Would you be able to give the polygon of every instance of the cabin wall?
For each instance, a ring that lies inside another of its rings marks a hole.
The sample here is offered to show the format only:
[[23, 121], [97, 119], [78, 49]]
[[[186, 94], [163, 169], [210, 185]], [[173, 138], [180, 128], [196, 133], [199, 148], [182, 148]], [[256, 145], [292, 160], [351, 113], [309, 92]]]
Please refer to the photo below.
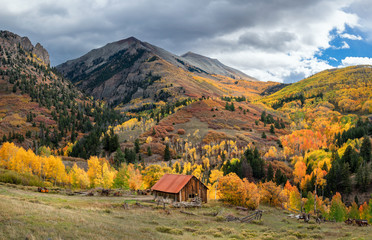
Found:
[[181, 191], [182, 201], [187, 201], [191, 198], [193, 198], [197, 196], [201, 198], [203, 202], [207, 202], [207, 189], [199, 180], [194, 177], [190, 179], [190, 180]]
[[179, 201], [179, 197], [178, 194], [170, 193], [161, 192], [157, 191], [154, 191], [154, 194], [155, 198], [159, 197], [163, 197], [164, 199], [168, 199], [167, 198], [173, 201]]

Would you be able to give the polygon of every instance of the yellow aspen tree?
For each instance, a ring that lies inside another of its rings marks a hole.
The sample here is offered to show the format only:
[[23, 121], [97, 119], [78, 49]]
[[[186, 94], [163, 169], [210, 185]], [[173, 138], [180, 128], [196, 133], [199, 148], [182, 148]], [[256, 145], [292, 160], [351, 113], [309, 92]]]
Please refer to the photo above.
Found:
[[10, 166], [10, 159], [15, 155], [18, 150], [18, 147], [15, 146], [14, 143], [5, 142], [0, 149], [0, 167], [9, 168]]
[[99, 159], [96, 157], [90, 157], [90, 159], [88, 161], [88, 169], [87, 173], [90, 180], [91, 187], [101, 186], [103, 182], [102, 175], [102, 166]]
[[209, 178], [209, 182], [208, 186], [209, 190], [208, 192], [210, 200], [211, 199], [216, 199], [220, 198], [218, 196], [218, 183], [219, 179], [223, 177], [223, 172], [219, 170], [215, 169], [210, 171], [212, 172], [211, 173]]
[[204, 170], [203, 171], [202, 165], [195, 164], [193, 167], [194, 169], [192, 173], [192, 175], [193, 175], [200, 180], [201, 180], [202, 174]]
[[104, 161], [102, 168], [102, 178], [103, 184], [102, 182], [102, 187], [107, 188], [111, 188], [113, 184], [114, 179], [116, 174], [116, 171], [111, 171], [107, 163], [105, 162]]
[[69, 181], [71, 185], [72, 188], [78, 188], [85, 189], [89, 187], [89, 178], [86, 172], [82, 169], [77, 166], [76, 163], [75, 163], [69, 173]]

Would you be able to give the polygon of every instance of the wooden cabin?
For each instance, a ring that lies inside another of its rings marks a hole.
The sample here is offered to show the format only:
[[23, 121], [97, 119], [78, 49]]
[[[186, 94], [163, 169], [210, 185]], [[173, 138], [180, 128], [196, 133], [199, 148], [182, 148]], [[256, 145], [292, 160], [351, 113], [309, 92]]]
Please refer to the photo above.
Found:
[[191, 200], [197, 196], [201, 198], [202, 202], [207, 203], [207, 192], [208, 188], [198, 179], [192, 175], [165, 174], [151, 189], [152, 192], [155, 198], [162, 197], [170, 200], [179, 202]]

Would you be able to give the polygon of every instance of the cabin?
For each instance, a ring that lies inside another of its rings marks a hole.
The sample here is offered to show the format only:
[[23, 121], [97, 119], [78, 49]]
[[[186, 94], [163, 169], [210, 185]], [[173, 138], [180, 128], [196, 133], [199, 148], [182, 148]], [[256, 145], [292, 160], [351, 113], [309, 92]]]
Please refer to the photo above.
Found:
[[200, 197], [203, 203], [207, 203], [207, 192], [208, 188], [198, 179], [192, 175], [165, 174], [151, 189], [152, 192], [155, 198], [162, 197], [169, 200], [179, 202], [187, 201], [192, 200], [196, 197]]

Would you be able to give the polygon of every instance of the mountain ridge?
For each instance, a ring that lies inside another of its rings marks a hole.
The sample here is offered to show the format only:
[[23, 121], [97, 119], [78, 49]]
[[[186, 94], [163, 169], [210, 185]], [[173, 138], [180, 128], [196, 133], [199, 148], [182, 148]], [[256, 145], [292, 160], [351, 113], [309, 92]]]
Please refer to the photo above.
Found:
[[0, 31], [0, 39], [2, 40], [1, 45], [11, 47], [8, 45], [13, 45], [12, 47], [22, 48], [23, 50], [31, 53], [36, 55], [39, 61], [39, 62], [43, 62], [46, 65], [50, 65], [49, 53], [47, 51], [40, 43], [38, 43], [34, 46], [31, 42], [28, 37], [22, 37], [9, 31], [3, 30], [5, 31]]
[[146, 42], [142, 42], [134, 37], [129, 38], [107, 44], [101, 48], [93, 49], [83, 56], [66, 62], [57, 66], [58, 70], [82, 90], [98, 99], [104, 99], [115, 106], [128, 103], [139, 98], [145, 105], [162, 101], [166, 101], [176, 98], [232, 95], [236, 94], [236, 88], [241, 88], [238, 94], [244, 94], [259, 95], [264, 89], [278, 83], [270, 83], [260, 82], [253, 78], [216, 60], [197, 54], [192, 55], [178, 56], [164, 49]]

